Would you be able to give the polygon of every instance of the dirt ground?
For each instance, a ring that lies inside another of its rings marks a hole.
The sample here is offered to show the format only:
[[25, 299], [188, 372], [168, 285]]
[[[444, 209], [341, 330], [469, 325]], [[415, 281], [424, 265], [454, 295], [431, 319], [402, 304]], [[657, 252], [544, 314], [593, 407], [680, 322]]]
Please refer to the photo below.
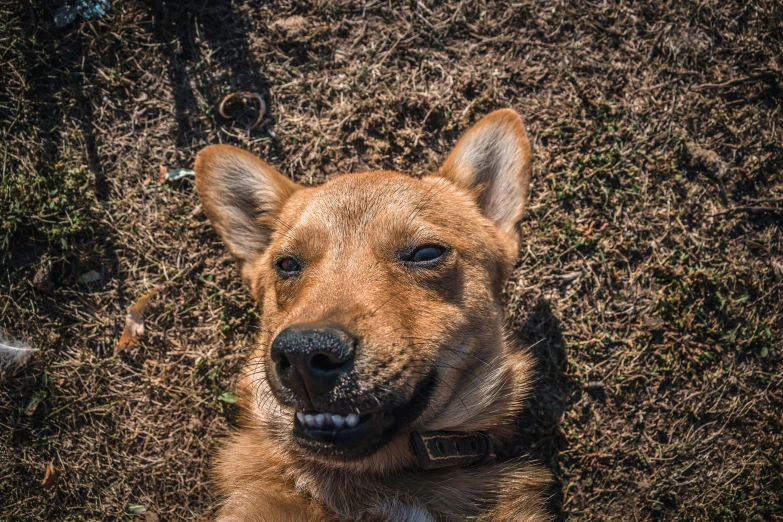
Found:
[[[542, 462], [556, 477], [549, 505], [560, 520], [783, 520], [783, 124], [783, 3], [776, 1], [502, 2], [180, 1], [116, 1], [106, 17], [57, 29], [52, 20], [59, 3], [1, 0], [0, 5], [0, 325], [9, 337], [30, 341], [39, 351], [27, 365], [0, 378], [0, 521], [85, 520], [191, 520], [209, 516], [216, 500], [210, 493], [208, 456], [235, 421], [230, 391], [253, 336], [257, 317], [234, 267], [200, 208], [191, 177], [159, 185], [159, 168], [190, 167], [198, 150], [208, 143], [230, 143], [249, 148], [298, 181], [314, 184], [342, 172], [388, 168], [417, 175], [435, 169], [463, 130], [493, 109], [512, 106], [524, 116], [535, 148], [534, 181], [520, 263], [506, 289], [510, 326], [539, 359], [538, 379], [513, 452]], [[113, 357], [129, 306], [156, 285], [162, 292], [151, 300], [141, 343]], [[222, 118], [216, 108], [225, 94], [248, 90], [262, 95], [269, 109], [260, 127], [247, 131], [257, 114], [252, 102], [233, 119]], [[52, 489], [40, 485], [50, 460], [61, 475]]]

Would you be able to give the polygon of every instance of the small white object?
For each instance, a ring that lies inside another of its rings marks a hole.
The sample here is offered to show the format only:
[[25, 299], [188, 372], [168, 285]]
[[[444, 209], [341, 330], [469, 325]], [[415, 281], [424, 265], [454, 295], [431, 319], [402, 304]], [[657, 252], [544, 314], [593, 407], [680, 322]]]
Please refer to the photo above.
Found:
[[320, 413], [315, 416], [315, 422], [316, 426], [320, 428], [324, 426], [325, 422], [325, 415], [321, 413]]
[[357, 414], [351, 413], [346, 416], [345, 421], [348, 427], [352, 428], [358, 425], [359, 421], [359, 417]]
[[79, 282], [85, 284], [96, 282], [101, 280], [102, 278], [101, 274], [94, 270], [92, 270], [80, 276]]
[[296, 416], [300, 423], [304, 425], [305, 419], [305, 415], [303, 412], [299, 411], [297, 411], [296, 414]]
[[12, 367], [12, 366], [19, 367], [25, 364], [27, 361], [37, 350], [29, 344], [25, 342], [6, 338], [4, 330], [0, 327], [0, 370]]
[[340, 415], [335, 414], [331, 417], [333, 425], [338, 429], [341, 429], [345, 423], [345, 419]]

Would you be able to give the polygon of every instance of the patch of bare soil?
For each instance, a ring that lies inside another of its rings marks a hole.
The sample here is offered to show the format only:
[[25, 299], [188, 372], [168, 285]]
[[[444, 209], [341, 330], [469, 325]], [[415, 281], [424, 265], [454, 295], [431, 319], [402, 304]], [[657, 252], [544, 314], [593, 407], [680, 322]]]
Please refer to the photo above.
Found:
[[[226, 142], [249, 148], [300, 182], [316, 183], [342, 172], [389, 168], [418, 175], [435, 168], [463, 130], [492, 109], [512, 106], [524, 116], [535, 148], [534, 184], [521, 259], [506, 291], [511, 328], [539, 357], [539, 378], [513, 452], [544, 462], [557, 477], [549, 507], [563, 520], [778, 520], [783, 519], [783, 303], [783, 145], [781, 107], [783, 4], [774, 1], [506, 2], [255, 2], [116, 0], [107, 17], [58, 29], [52, 20], [58, 3], [0, 1], [0, 326], [12, 337], [27, 340], [40, 350], [22, 369], [4, 374], [0, 386], [0, 520], [192, 520], [208, 516], [216, 500], [210, 494], [208, 456], [234, 422], [232, 384], [255, 333], [255, 313], [230, 259], [200, 209], [191, 177], [158, 185], [159, 170], [191, 166], [197, 150], [209, 143]], [[130, 305], [157, 287], [144, 313], [145, 331], [136, 344], [114, 356]], [[258, 100], [241, 99], [228, 120], [219, 115], [220, 100], [236, 90], [260, 94], [268, 111], [256, 128]]]

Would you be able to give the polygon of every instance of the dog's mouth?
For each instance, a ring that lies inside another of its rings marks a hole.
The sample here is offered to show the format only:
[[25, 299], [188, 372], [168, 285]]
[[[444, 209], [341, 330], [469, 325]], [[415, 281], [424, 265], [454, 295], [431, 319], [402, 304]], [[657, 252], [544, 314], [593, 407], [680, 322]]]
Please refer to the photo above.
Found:
[[382, 408], [366, 412], [354, 412], [343, 414], [333, 412], [299, 411], [295, 412], [293, 433], [298, 444], [308, 452], [320, 457], [346, 459], [360, 459], [371, 455], [390, 441], [402, 430], [414, 422], [428, 406], [436, 386], [436, 375], [434, 371], [416, 386], [413, 398], [402, 406]]

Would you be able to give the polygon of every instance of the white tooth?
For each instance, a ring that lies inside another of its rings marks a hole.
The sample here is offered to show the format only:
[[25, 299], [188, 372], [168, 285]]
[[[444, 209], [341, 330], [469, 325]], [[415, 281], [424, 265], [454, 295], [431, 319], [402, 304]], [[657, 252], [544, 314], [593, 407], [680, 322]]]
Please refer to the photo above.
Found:
[[351, 413], [346, 416], [345, 421], [347, 425], [347, 426], [352, 428], [358, 425], [359, 420], [359, 416], [357, 414]]
[[331, 416], [331, 420], [335, 427], [338, 429], [342, 428], [345, 422], [345, 419], [341, 416], [336, 414]]
[[305, 415], [303, 412], [297, 411], [296, 414], [297, 419], [299, 420], [300, 424], [304, 424], [305, 420]]
[[321, 413], [320, 413], [315, 416], [315, 422], [317, 426], [319, 428], [324, 426], [325, 420], [325, 415]]
[[305, 424], [309, 427], [313, 427], [315, 424], [315, 420], [313, 415], [311, 414], [306, 414], [305, 417]]

